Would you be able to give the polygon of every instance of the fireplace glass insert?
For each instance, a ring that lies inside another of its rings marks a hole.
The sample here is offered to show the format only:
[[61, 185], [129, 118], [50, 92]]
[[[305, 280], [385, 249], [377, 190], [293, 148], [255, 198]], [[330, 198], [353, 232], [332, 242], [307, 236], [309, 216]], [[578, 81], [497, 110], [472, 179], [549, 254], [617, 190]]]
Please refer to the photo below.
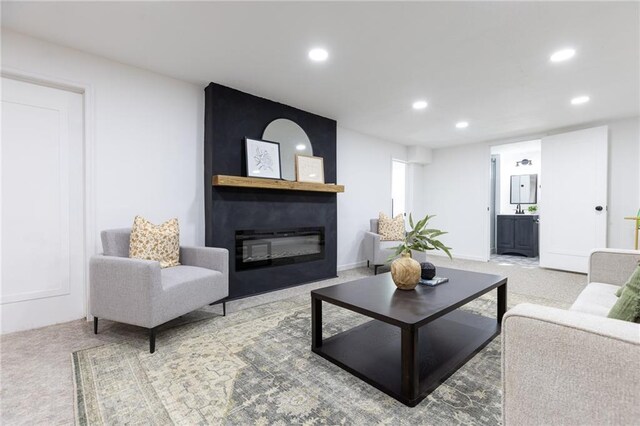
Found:
[[325, 255], [324, 234], [324, 227], [309, 227], [305, 228], [266, 230], [237, 230], [235, 234], [236, 264], [236, 270], [242, 270], [291, 264], [323, 259]]

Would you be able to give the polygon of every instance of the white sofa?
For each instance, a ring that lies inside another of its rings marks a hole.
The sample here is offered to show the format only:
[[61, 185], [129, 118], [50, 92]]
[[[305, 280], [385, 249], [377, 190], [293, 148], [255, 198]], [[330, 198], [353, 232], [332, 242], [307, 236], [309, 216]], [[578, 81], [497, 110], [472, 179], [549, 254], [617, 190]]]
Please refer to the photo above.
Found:
[[625, 425], [640, 424], [640, 324], [606, 318], [617, 298], [614, 292], [627, 280], [640, 261], [640, 251], [601, 249], [590, 253], [588, 283], [569, 310], [565, 310], [530, 304], [521, 304], [507, 312], [502, 321], [503, 425]]

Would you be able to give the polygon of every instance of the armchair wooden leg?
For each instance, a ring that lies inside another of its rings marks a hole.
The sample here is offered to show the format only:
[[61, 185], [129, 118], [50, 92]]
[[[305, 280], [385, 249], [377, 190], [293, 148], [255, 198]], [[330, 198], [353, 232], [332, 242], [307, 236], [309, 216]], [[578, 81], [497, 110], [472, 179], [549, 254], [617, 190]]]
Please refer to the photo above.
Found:
[[367, 268], [371, 267], [370, 266], [370, 262], [371, 261], [367, 260]]
[[150, 353], [154, 353], [155, 351], [156, 330], [156, 327], [154, 327], [149, 329], [150, 347]]
[[95, 317], [95, 315], [93, 320], [94, 330], [94, 334], [98, 334], [98, 317]]

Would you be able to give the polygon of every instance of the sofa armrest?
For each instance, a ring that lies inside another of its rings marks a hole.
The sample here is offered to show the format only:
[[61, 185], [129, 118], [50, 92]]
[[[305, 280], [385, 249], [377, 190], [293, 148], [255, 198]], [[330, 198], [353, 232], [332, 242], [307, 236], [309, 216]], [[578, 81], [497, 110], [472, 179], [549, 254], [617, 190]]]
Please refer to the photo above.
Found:
[[364, 236], [364, 253], [367, 260], [375, 264], [375, 254], [379, 252], [380, 248], [380, 235], [369, 231], [365, 231]]
[[152, 327], [152, 307], [162, 291], [160, 268], [159, 262], [155, 261], [109, 256], [98, 255], [90, 258], [90, 293], [89, 310], [90, 314], [97, 317], [145, 327]]
[[210, 269], [221, 272], [223, 275], [228, 276], [229, 262], [229, 253], [227, 249], [210, 247], [196, 247], [180, 246], [180, 261], [182, 265], [195, 266]]
[[640, 251], [633, 250], [611, 249], [596, 249], [591, 252], [589, 260], [588, 282], [597, 282], [618, 285], [623, 285], [628, 279], [634, 271], [640, 261]]
[[521, 304], [507, 312], [502, 323], [503, 425], [574, 424], [631, 424], [640, 418], [640, 406], [637, 402], [637, 387], [640, 382], [640, 369], [636, 368], [640, 356], [640, 325], [588, 314], [529, 304]]

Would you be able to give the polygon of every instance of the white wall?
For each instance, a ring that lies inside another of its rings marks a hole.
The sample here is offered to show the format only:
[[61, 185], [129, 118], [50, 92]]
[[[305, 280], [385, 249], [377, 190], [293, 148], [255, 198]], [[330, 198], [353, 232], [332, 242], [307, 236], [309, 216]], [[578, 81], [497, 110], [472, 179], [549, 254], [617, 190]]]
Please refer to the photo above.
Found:
[[[345, 185], [345, 192], [337, 195], [338, 225], [338, 269], [342, 270], [366, 264], [362, 244], [365, 231], [369, 231], [369, 219], [378, 217], [380, 211], [391, 215], [391, 178], [392, 158], [406, 160], [406, 146], [384, 141], [339, 127], [337, 133], [337, 182]], [[407, 208], [412, 209], [408, 203]], [[411, 185], [409, 178], [407, 183]]]
[[[95, 102], [93, 112], [95, 119], [95, 163], [94, 180], [96, 252], [100, 251], [99, 230], [130, 226], [135, 215], [140, 214], [157, 223], [172, 217], [179, 217], [182, 244], [204, 245], [203, 152], [204, 92], [202, 87], [26, 36], [2, 29], [2, 68], [92, 86]], [[338, 195], [338, 264], [341, 269], [363, 264], [362, 233], [368, 228], [369, 218], [377, 217], [380, 210], [390, 214], [391, 158], [406, 160], [406, 147], [372, 138], [346, 129], [338, 128], [338, 182], [346, 185], [347, 192]]]
[[103, 229], [131, 226], [135, 215], [142, 215], [156, 223], [174, 217], [179, 218], [182, 244], [204, 244], [203, 164], [203, 149], [204, 93], [201, 87], [71, 49], [52, 44], [2, 29], [2, 68], [37, 74], [47, 78], [91, 85], [94, 97], [93, 113], [95, 118], [95, 157], [94, 180], [96, 251], [101, 249], [99, 231]]
[[[92, 86], [94, 96], [95, 140], [95, 157], [94, 185], [96, 238], [100, 229], [130, 226], [134, 215], [141, 214], [156, 222], [172, 217], [180, 218], [182, 244], [204, 244], [203, 167], [203, 119], [204, 99], [202, 87], [35, 39], [2, 29], [2, 67]], [[434, 150], [432, 165], [410, 165], [408, 172], [409, 190], [408, 207], [415, 215], [436, 214], [433, 225], [451, 233], [444, 238], [458, 257], [485, 259], [488, 252], [488, 216], [489, 148], [486, 142], [472, 145]], [[391, 158], [406, 159], [407, 147], [338, 127], [338, 182], [346, 185], [346, 193], [338, 195], [338, 266], [342, 269], [363, 264], [362, 235], [368, 228], [368, 221], [382, 211], [390, 213]], [[638, 118], [610, 123], [609, 245], [613, 247], [630, 247], [632, 242], [632, 225], [620, 217], [637, 212], [640, 195]], [[97, 237], [95, 251], [101, 248]]]
[[[420, 215], [429, 214], [437, 215], [431, 223], [433, 227], [450, 233], [441, 238], [452, 250], [453, 257], [481, 260], [488, 260], [489, 250], [489, 210], [489, 196], [490, 147], [485, 143], [473, 144], [434, 150], [432, 163], [425, 165], [422, 179], [414, 184], [420, 189]], [[442, 253], [430, 252], [437, 255]]]
[[609, 175], [608, 198], [608, 246], [612, 248], [621, 248], [632, 249], [634, 244], [633, 229], [633, 222], [622, 218], [626, 216], [634, 216], [640, 207], [640, 116], [609, 123], [609, 164], [608, 171]]

